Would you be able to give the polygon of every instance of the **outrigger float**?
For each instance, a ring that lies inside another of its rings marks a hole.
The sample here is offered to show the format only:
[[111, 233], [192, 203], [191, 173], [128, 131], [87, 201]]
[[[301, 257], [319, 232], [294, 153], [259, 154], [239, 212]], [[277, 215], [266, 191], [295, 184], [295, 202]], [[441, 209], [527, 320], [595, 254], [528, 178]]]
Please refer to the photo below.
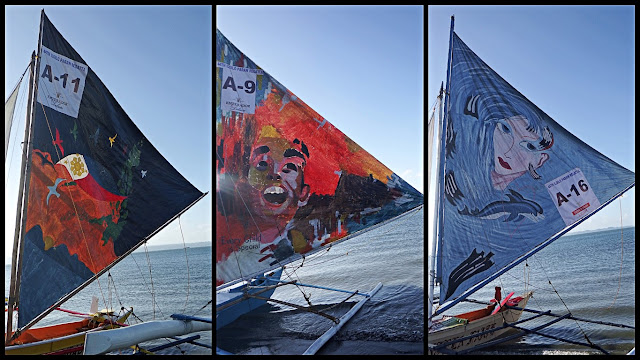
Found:
[[[271, 272], [253, 277], [249, 280], [235, 282], [230, 285], [216, 291], [216, 330], [221, 328], [233, 322], [239, 317], [256, 309], [261, 306], [271, 302], [292, 307], [302, 311], [313, 313], [324, 317], [334, 322], [333, 326], [311, 344], [302, 355], [313, 355], [337, 333], [360, 309], [370, 299], [382, 288], [383, 284], [379, 282], [372, 290], [366, 293], [361, 293], [357, 290], [353, 291], [302, 283], [297, 280], [287, 281], [281, 280], [282, 272], [288, 267], [284, 266]], [[292, 285], [351, 294], [340, 302], [324, 310], [333, 308], [346, 302], [354, 296], [362, 297], [350, 310], [339, 318], [315, 309], [313, 305], [303, 306], [280, 300], [271, 298], [276, 289], [285, 285]], [[347, 240], [352, 237], [360, 235], [363, 231], [369, 231], [387, 224], [407, 215], [422, 210], [421, 206], [414, 209], [360, 231], [342, 239], [338, 242]], [[216, 355], [232, 355], [234, 354], [220, 348], [216, 347]]]
[[207, 348], [213, 348], [209, 345], [200, 343], [194, 341], [200, 338], [200, 335], [194, 335], [187, 338], [176, 338], [176, 336], [189, 334], [194, 332], [207, 331], [211, 330], [213, 321], [209, 318], [202, 318], [179, 314], [171, 315], [172, 320], [156, 321], [151, 321], [116, 329], [99, 332], [94, 332], [87, 334], [84, 345], [84, 355], [96, 355], [109, 353], [120, 349], [124, 349], [143, 342], [161, 338], [170, 338], [174, 340], [167, 344], [144, 350], [136, 346], [136, 351], [141, 351], [148, 354], [153, 354], [153, 352], [177, 345], [187, 342], [199, 346]]
[[[382, 283], [378, 283], [374, 289], [367, 293], [362, 293], [332, 288], [300, 283], [296, 281], [286, 281], [278, 280], [283, 269], [282, 268], [267, 276], [254, 279], [249, 284], [243, 283], [217, 295], [220, 302], [216, 309], [216, 330], [232, 322], [240, 316], [253, 310], [269, 302], [277, 303], [322, 316], [335, 323], [326, 332], [312, 343], [302, 355], [313, 355], [341, 329], [347, 321], [351, 319], [364, 304], [382, 288]], [[346, 293], [351, 294], [338, 304], [331, 306], [332, 309], [357, 295], [362, 297], [349, 311], [339, 318], [314, 309], [310, 306], [306, 307], [276, 299], [269, 298], [279, 286], [294, 285]], [[221, 355], [233, 355], [225, 350], [216, 347], [216, 354]]]

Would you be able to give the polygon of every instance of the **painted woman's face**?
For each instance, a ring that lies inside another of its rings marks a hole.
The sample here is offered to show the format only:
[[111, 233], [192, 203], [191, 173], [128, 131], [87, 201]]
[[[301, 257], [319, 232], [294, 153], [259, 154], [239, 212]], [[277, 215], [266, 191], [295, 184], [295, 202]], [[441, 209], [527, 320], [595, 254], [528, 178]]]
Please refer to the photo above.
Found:
[[532, 164], [534, 169], [539, 167], [548, 159], [548, 155], [539, 151], [537, 145], [540, 141], [540, 135], [531, 127], [527, 118], [521, 115], [516, 115], [499, 121], [495, 127], [493, 139], [494, 151], [494, 171], [501, 175], [507, 175], [524, 172], [529, 169], [529, 164]]

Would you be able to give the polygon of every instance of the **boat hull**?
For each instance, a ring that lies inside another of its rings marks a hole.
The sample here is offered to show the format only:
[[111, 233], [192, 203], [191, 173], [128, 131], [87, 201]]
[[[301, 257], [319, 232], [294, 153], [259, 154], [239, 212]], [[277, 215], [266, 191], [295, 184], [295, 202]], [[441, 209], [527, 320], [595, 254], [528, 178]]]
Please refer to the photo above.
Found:
[[[80, 321], [49, 326], [29, 329], [23, 332], [18, 338], [13, 341], [11, 346], [5, 346], [5, 355], [28, 355], [61, 354], [82, 353], [87, 332], [91, 330], [95, 331], [99, 328], [104, 329], [110, 329], [118, 326], [97, 323], [88, 318]], [[129, 316], [132, 312], [132, 308], [120, 317], [115, 320], [119, 323], [123, 323]]]
[[[511, 309], [505, 309], [493, 315], [489, 315], [476, 319], [470, 320], [467, 324], [444, 328], [433, 332], [429, 332], [428, 337], [428, 342], [429, 346], [434, 346], [489, 330], [502, 327], [505, 322], [510, 323], [518, 321], [521, 315], [522, 311]], [[455, 351], [459, 351], [471, 348], [499, 337], [509, 330], [509, 328], [505, 328], [489, 333], [484, 334], [451, 344], [446, 348]], [[528, 292], [516, 306], [521, 308], [525, 307], [532, 293]], [[429, 349], [429, 355], [440, 354], [439, 352]], [[485, 310], [490, 314], [489, 308]]]
[[[244, 295], [244, 291], [247, 285], [244, 284], [216, 294], [216, 330], [234, 321], [242, 315], [250, 312], [267, 303], [268, 301], [254, 298], [250, 298], [240, 301]], [[262, 281], [254, 280], [251, 282], [251, 286], [265, 286], [278, 284], [282, 271], [282, 268], [273, 273], [268, 279]], [[270, 298], [276, 290], [273, 288], [260, 294], [261, 297]], [[258, 289], [253, 290], [249, 290], [249, 293], [256, 293]], [[230, 306], [225, 305], [236, 302], [236, 303]], [[219, 308], [225, 309], [218, 311]]]

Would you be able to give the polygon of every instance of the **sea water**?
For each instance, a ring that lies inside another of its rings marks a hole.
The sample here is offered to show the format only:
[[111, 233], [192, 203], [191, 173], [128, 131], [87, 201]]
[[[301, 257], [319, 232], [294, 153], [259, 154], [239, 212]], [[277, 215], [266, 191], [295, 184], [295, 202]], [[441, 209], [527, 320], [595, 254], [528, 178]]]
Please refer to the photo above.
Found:
[[[283, 275], [281, 280], [297, 280], [302, 283], [324, 286], [353, 291], [369, 292], [381, 281], [383, 286], [343, 327], [317, 354], [424, 354], [424, 280], [425, 276], [424, 247], [424, 209], [406, 215], [390, 223], [333, 246], [330, 250], [306, 259], [300, 268], [300, 260], [287, 267], [288, 276]], [[333, 324], [331, 320], [315, 314], [294, 309], [290, 306], [269, 303], [253, 312], [247, 314], [216, 332], [216, 345], [224, 350], [238, 354], [301, 354]], [[308, 307], [300, 290], [309, 295], [311, 303], [321, 309], [342, 302], [350, 294], [286, 285], [277, 289], [272, 298]], [[332, 315], [338, 317], [345, 313], [360, 297], [355, 295], [345, 303], [327, 311]]]
[[[135, 316], [130, 316], [127, 323], [132, 324], [140, 323], [136, 317], [145, 321], [158, 320], [169, 320], [171, 314], [177, 313], [201, 317], [212, 318], [212, 306], [209, 302], [213, 299], [212, 286], [212, 246], [203, 246], [184, 249], [161, 250], [144, 252], [137, 251], [125, 258], [110, 270], [111, 280], [106, 273], [59, 307], [88, 314], [93, 296], [99, 297], [99, 309], [103, 309], [107, 306], [117, 311], [123, 306], [126, 308], [133, 307]], [[157, 352], [161, 354], [212, 354], [212, 350], [190, 344], [182, 344]], [[54, 311], [38, 323], [36, 327], [68, 322], [76, 321], [79, 319], [61, 311]], [[205, 331], [181, 336], [182, 338], [195, 335], [202, 336], [196, 341], [212, 346], [212, 331]], [[145, 349], [169, 343], [168, 339], [158, 339], [141, 344]], [[10, 280], [10, 265], [5, 265], [5, 296], [8, 296]]]
[[[513, 291], [515, 296], [522, 296], [525, 290], [534, 290], [534, 295], [527, 304], [526, 308], [541, 311], [551, 310], [555, 314], [565, 314], [569, 311], [578, 318], [635, 326], [635, 226], [563, 236], [518, 266], [472, 295], [471, 298], [487, 302], [493, 298], [496, 286], [502, 287], [502, 297]], [[561, 321], [539, 331], [546, 334], [585, 343], [583, 332], [595, 344], [614, 354], [625, 354], [635, 346], [635, 330], [569, 320]], [[559, 341], [537, 335], [525, 335], [514, 340], [474, 352], [473, 354], [525, 354], [529, 355], [550, 354], [602, 354], [598, 350]], [[482, 305], [464, 302], [445, 312], [445, 314], [452, 315], [482, 308]], [[520, 324], [524, 327], [532, 328], [554, 319], [550, 317], [543, 317]], [[536, 314], [523, 313], [521, 320]], [[437, 286], [435, 293], [439, 293]]]

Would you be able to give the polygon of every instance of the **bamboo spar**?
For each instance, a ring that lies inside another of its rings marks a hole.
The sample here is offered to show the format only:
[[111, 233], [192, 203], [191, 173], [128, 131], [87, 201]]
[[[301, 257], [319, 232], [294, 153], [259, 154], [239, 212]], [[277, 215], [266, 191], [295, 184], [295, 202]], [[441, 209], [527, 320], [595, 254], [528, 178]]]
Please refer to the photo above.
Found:
[[382, 287], [382, 283], [378, 283], [378, 284], [372, 291], [367, 294], [368, 296], [361, 300], [355, 305], [344, 315], [339, 319], [339, 323], [335, 325], [326, 332], [311, 345], [302, 355], [313, 355], [328, 341], [334, 336], [337, 332], [364, 304], [370, 298]]

